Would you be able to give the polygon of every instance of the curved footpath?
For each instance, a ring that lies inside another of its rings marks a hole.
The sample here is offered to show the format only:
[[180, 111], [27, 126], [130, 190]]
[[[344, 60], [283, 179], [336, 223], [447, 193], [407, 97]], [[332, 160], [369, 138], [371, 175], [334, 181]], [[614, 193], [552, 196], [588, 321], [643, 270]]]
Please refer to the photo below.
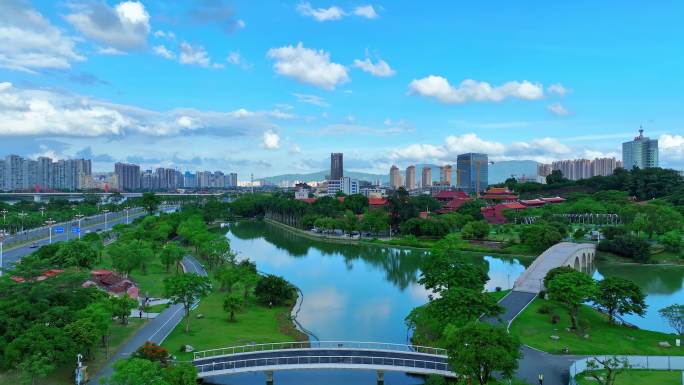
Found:
[[[128, 357], [147, 341], [151, 341], [160, 345], [166, 338], [182, 320], [184, 315], [183, 305], [178, 304], [170, 306], [136, 333], [111, 357], [106, 366], [100, 369], [98, 373], [87, 383], [93, 385], [99, 384], [101, 378], [110, 376], [113, 371], [112, 365], [120, 359]], [[204, 276], [208, 275], [200, 263], [193, 256], [185, 256], [182, 262], [183, 269], [187, 273], [195, 273]]]

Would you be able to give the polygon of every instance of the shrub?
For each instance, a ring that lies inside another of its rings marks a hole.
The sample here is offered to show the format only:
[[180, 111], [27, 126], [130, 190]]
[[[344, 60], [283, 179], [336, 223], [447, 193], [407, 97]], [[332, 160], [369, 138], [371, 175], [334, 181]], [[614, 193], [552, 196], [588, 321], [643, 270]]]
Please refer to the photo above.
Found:
[[560, 321], [560, 316], [556, 314], [553, 314], [551, 317], [551, 323], [554, 324], [558, 324]]
[[484, 239], [489, 233], [489, 225], [486, 221], [482, 220], [480, 221], [469, 222], [462, 228], [461, 234], [464, 239]]
[[598, 251], [605, 251], [641, 262], [646, 262], [649, 258], [649, 252], [650, 244], [645, 240], [633, 235], [620, 235], [611, 240], [609, 239], [605, 239], [600, 242], [598, 246]]
[[294, 298], [295, 292], [294, 287], [287, 281], [281, 277], [273, 275], [267, 275], [259, 280], [255, 288], [255, 295], [260, 302], [267, 305], [279, 306], [286, 303]]
[[536, 311], [540, 314], [551, 314], [553, 311], [553, 307], [549, 304], [544, 304]]

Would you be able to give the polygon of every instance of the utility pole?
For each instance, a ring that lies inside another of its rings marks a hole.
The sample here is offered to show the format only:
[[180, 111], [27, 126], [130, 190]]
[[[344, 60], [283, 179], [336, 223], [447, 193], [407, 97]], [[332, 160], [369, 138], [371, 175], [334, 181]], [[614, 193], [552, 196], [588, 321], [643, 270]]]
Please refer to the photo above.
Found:
[[53, 243], [52, 242], [52, 226], [57, 222], [51, 219], [53, 218], [49, 218], [49, 220], [45, 221], [45, 224], [48, 226], [49, 230], [49, 244]]
[[129, 224], [129, 212], [130, 208], [129, 206], [125, 206], [124, 208], [126, 215], [126, 224]]
[[[23, 211], [17, 214], [21, 219], [21, 231], [23, 234], [24, 230], [24, 219], [28, 214]], [[27, 235], [26, 237], [28, 240], [28, 234], [25, 235]]]
[[78, 238], [80, 241], [81, 237], [81, 221], [84, 216], [84, 215], [79, 213], [79, 214], [76, 215], [76, 217], [78, 221]]

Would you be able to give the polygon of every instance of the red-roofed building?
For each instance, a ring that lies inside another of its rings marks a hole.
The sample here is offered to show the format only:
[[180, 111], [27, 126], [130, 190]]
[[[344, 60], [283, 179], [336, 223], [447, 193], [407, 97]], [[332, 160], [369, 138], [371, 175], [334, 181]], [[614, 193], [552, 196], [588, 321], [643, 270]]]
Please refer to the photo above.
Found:
[[311, 204], [315, 202], [316, 200], [316, 198], [305, 198], [303, 199], [297, 199], [300, 201]]
[[545, 205], [547, 202], [543, 201], [545, 200], [537, 199], [534, 199], [530, 200], [520, 200], [520, 203], [528, 207], [537, 207]]
[[429, 212], [425, 211], [421, 211], [419, 214], [419, 218], [423, 219], [427, 219], [429, 216]]
[[455, 199], [469, 199], [469, 196], [464, 192], [460, 190], [456, 191], [452, 190], [442, 190], [432, 194], [434, 198], [442, 202], [449, 202]]
[[465, 198], [456, 198], [449, 201], [439, 209], [438, 208], [437, 213], [442, 214], [449, 213], [455, 211], [462, 205], [466, 202], [467, 202], [473, 199], [467, 197]]
[[369, 207], [372, 208], [377, 208], [387, 206], [388, 202], [388, 199], [384, 198], [370, 198], [368, 199]]
[[527, 207], [517, 202], [511, 203], [503, 203], [485, 207], [481, 207], [481, 212], [488, 223], [498, 225], [503, 224], [507, 222], [507, 220], [503, 213], [505, 209], [506, 210], [515, 210], [516, 212]]
[[507, 188], [501, 187], [490, 187], [485, 193], [482, 197], [482, 199], [492, 201], [502, 202], [507, 203], [514, 202], [518, 199], [518, 195], [515, 194]]
[[566, 199], [556, 196], [558, 197], [540, 198], [540, 199], [548, 203], [562, 203], [566, 201]]
[[91, 272], [92, 279], [86, 282], [81, 286], [85, 287], [89, 287], [94, 285], [110, 294], [119, 295], [126, 293], [132, 298], [138, 298], [139, 291], [134, 282], [127, 278], [123, 277], [112, 271], [102, 269], [104, 270], [95, 270]]

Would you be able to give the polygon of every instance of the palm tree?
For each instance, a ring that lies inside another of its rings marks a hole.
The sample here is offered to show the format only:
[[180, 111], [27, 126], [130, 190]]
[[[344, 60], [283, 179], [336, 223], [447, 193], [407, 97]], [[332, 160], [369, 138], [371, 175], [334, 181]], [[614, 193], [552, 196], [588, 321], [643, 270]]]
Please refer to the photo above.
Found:
[[223, 303], [223, 307], [224, 311], [228, 312], [230, 316], [229, 319], [232, 322], [235, 318], [235, 312], [239, 311], [242, 307], [244, 302], [243, 298], [238, 295], [231, 294], [226, 297]]

